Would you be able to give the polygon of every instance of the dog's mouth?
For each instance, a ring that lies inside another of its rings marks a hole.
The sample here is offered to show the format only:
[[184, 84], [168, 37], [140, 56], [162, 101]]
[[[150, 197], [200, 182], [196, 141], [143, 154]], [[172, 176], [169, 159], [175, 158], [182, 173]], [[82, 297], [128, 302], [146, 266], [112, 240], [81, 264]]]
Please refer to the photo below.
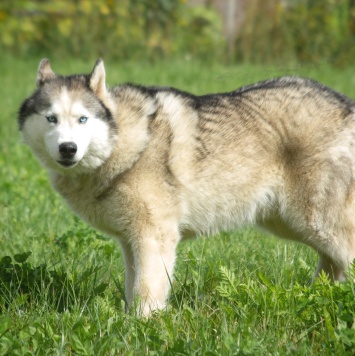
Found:
[[61, 160], [56, 162], [58, 163], [58, 164], [64, 167], [71, 167], [75, 165], [76, 165], [77, 162], [76, 161], [68, 160]]

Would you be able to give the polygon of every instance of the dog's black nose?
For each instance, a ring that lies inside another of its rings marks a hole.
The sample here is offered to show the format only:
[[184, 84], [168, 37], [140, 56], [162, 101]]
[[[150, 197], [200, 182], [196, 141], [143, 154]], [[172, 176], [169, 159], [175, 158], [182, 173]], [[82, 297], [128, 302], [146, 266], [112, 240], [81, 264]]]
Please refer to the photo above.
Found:
[[69, 159], [74, 157], [77, 151], [77, 145], [73, 142], [64, 142], [59, 145], [59, 151], [61, 155], [62, 158]]

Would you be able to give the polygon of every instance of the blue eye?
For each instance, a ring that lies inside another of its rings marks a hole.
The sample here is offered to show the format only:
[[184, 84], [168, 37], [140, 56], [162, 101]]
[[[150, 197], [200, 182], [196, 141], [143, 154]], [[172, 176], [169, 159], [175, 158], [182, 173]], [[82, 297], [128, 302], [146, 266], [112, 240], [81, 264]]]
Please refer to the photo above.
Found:
[[83, 116], [79, 118], [79, 122], [82, 123], [86, 123], [88, 121], [88, 117], [84, 116]]
[[56, 123], [58, 122], [57, 119], [54, 115], [48, 115], [50, 116], [46, 116], [47, 121], [50, 123]]

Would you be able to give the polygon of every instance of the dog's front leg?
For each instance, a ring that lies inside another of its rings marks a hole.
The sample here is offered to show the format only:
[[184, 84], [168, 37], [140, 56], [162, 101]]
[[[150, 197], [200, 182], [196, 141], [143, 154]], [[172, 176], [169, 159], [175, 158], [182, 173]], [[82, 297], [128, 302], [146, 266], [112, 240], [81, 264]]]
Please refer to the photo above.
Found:
[[160, 227], [154, 231], [150, 229], [140, 236], [136, 243], [132, 244], [134, 257], [135, 269], [134, 293], [138, 303], [137, 312], [143, 316], [149, 316], [152, 311], [164, 308], [169, 291], [172, 278], [176, 255], [176, 247], [179, 240], [179, 236], [178, 229], [163, 229]]

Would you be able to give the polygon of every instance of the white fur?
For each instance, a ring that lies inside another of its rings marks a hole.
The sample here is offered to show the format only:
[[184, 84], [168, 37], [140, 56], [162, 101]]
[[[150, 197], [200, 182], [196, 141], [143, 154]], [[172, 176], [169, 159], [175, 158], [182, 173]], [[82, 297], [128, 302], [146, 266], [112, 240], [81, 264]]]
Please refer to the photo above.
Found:
[[[174, 169], [174, 173], [183, 185], [189, 187], [193, 178], [191, 174], [194, 164], [194, 153], [192, 149], [195, 146], [196, 142], [194, 135], [197, 129], [198, 119], [197, 113], [186, 106], [181, 98], [177, 97], [174, 93], [164, 93], [157, 93], [157, 99], [160, 104], [165, 115], [171, 127], [173, 135], [172, 144], [172, 148], [169, 161], [171, 165]], [[183, 120], [184, 117], [188, 117], [188, 120]], [[181, 164], [182, 161], [185, 164]]]
[[[32, 147], [36, 152], [39, 159], [47, 168], [56, 170], [61, 169], [69, 171], [76, 174], [80, 174], [94, 169], [101, 165], [109, 156], [112, 150], [112, 146], [109, 138], [111, 133], [107, 123], [95, 117], [80, 101], [72, 99], [64, 87], [62, 92], [47, 111], [35, 114], [27, 119], [25, 123], [27, 129], [22, 131], [24, 134], [24, 141]], [[77, 146], [77, 151], [74, 157], [75, 165], [67, 168], [58, 163], [61, 159], [59, 149], [59, 145], [66, 142], [74, 142]], [[55, 116], [57, 119], [57, 123], [51, 123], [47, 121], [46, 116]], [[86, 123], [80, 123], [79, 118], [85, 115], [88, 119]]]

